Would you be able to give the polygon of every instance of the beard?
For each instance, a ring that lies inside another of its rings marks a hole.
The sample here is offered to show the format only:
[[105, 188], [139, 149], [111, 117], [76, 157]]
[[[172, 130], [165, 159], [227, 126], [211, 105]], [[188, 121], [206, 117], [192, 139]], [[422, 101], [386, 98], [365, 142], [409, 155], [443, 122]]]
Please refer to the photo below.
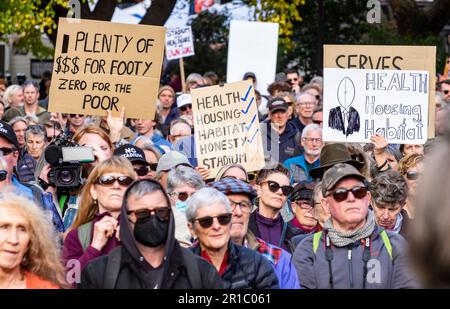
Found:
[[305, 155], [312, 156], [320, 156], [321, 149], [314, 150], [312, 149], [305, 148], [304, 151]]

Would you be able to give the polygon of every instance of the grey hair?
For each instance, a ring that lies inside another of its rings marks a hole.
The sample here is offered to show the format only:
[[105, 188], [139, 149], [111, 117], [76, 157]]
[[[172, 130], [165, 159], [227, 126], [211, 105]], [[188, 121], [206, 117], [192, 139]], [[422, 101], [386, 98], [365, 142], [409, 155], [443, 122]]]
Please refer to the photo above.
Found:
[[188, 122], [185, 119], [179, 118], [175, 120], [173, 120], [170, 124], [170, 135], [173, 135], [173, 128], [177, 125], [185, 125], [189, 132], [191, 132], [191, 127]]
[[21, 116], [17, 116], [13, 118], [7, 123], [12, 127], [17, 123], [20, 122], [24, 122], [27, 126], [29, 125], [28, 121], [25, 117]]
[[192, 187], [197, 190], [203, 188], [205, 184], [200, 174], [196, 170], [192, 168], [187, 166], [180, 165], [175, 168], [171, 169], [168, 174], [167, 183], [167, 191], [170, 195], [178, 187], [186, 184]]
[[201, 189], [192, 195], [188, 202], [186, 211], [186, 215], [187, 221], [193, 223], [196, 218], [197, 210], [204, 207], [212, 207], [213, 204], [219, 203], [224, 205], [226, 209], [227, 213], [231, 213], [231, 207], [229, 199], [221, 192], [212, 188], [206, 187]]
[[309, 124], [303, 129], [301, 137], [302, 139], [305, 138], [310, 131], [320, 131], [321, 135], [322, 133], [322, 129], [318, 124], [312, 123], [313, 124]]
[[[137, 181], [133, 184], [131, 184], [131, 186], [126, 194], [124, 198], [127, 206], [128, 204], [128, 199], [132, 196], [138, 199], [139, 199], [148, 194], [155, 192], [161, 192], [164, 196], [166, 200], [168, 206], [170, 207], [171, 204], [166, 192], [164, 190], [160, 184], [155, 181], [145, 180], [139, 180], [141, 181]], [[163, 206], [161, 205], [155, 205], [158, 206]]]
[[38, 125], [31, 125], [33, 126], [29, 126], [25, 133], [25, 140], [28, 141], [28, 137], [30, 134], [41, 137], [45, 142], [47, 137], [46, 131], [42, 126]]
[[29, 81], [25, 81], [22, 85], [22, 88], [25, 90], [28, 86], [32, 86], [37, 90], [35, 91], [39, 92], [39, 86], [36, 81], [32, 80], [27, 80]]
[[300, 101], [301, 97], [306, 96], [308, 96], [314, 99], [314, 100], [316, 99], [312, 94], [305, 92], [301, 92], [295, 97], [297, 104]]
[[369, 186], [372, 197], [373, 202], [377, 205], [384, 204], [393, 204], [398, 203], [403, 205], [408, 195], [408, 189], [407, 184], [405, 179], [399, 172], [392, 170], [388, 170], [388, 171], [381, 173], [373, 179]]
[[10, 104], [10, 99], [18, 90], [23, 91], [22, 87], [19, 85], [12, 85], [8, 87], [7, 88], [4, 93], [3, 97], [3, 101], [5, 105], [5, 108], [9, 106]]
[[313, 192], [312, 200], [313, 204], [313, 207], [315, 207], [314, 203], [320, 203], [319, 195], [320, 197], [322, 194], [322, 180], [315, 185]]

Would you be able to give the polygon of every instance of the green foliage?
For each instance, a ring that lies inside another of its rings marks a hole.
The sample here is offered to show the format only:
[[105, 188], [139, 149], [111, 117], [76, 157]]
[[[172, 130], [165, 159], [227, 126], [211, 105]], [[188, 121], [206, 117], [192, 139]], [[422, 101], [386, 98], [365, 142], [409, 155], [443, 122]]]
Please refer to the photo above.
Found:
[[202, 11], [196, 18], [191, 21], [191, 25], [194, 38], [194, 42], [195, 56], [185, 58], [186, 76], [190, 73], [194, 72], [202, 74], [208, 71], [213, 71], [219, 76], [220, 80], [224, 79], [226, 72], [228, 46], [229, 24], [229, 18], [230, 16], [228, 12], [220, 13], [211, 13], [207, 11]]

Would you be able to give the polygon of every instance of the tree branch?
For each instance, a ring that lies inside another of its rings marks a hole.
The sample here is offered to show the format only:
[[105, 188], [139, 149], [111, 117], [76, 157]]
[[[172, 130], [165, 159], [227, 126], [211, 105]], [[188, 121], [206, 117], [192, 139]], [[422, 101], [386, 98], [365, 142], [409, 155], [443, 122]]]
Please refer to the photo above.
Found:
[[150, 7], [147, 11], [145, 15], [140, 22], [140, 24], [153, 25], [163, 26], [169, 17], [176, 3], [176, 0], [153, 0]]

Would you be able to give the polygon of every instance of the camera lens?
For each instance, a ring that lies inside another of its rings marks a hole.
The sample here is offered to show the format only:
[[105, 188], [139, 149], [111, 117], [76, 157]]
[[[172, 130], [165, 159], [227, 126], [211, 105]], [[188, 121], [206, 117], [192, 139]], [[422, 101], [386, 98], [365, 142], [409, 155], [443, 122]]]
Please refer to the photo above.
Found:
[[75, 175], [73, 170], [60, 170], [57, 176], [58, 181], [62, 184], [67, 185], [68, 185], [74, 182], [75, 178]]

